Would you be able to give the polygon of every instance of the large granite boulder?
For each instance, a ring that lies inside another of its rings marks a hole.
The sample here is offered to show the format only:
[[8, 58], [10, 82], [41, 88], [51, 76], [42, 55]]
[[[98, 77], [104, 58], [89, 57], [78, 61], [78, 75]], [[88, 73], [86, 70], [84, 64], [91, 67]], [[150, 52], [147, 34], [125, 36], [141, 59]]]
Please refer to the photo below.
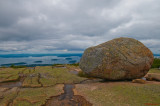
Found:
[[154, 58], [152, 52], [145, 46], [140, 42], [137, 40], [130, 38], [125, 38], [121, 37], [123, 38], [117, 38], [101, 44], [97, 46], [91, 47], [85, 50], [83, 55], [80, 61], [80, 67], [82, 70], [83, 71], [90, 76], [105, 79], [112, 80], [116, 80], [135, 79], [140, 78], [144, 76], [149, 70], [153, 62]]

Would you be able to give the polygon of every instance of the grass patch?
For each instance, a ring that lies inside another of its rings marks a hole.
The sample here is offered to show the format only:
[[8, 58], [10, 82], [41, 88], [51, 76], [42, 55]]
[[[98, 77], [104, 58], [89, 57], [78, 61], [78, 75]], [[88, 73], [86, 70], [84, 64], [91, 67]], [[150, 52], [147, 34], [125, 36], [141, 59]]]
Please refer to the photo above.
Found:
[[64, 67], [64, 64], [54, 64], [51, 66], [56, 67]]
[[0, 68], [8, 68], [5, 66], [1, 66]]
[[12, 101], [17, 95], [17, 88], [13, 88], [9, 91], [4, 93], [3, 97], [5, 97], [1, 100], [0, 98], [0, 106], [8, 106], [11, 100]]
[[[34, 68], [36, 69], [34, 70], [35, 69], [19, 68], [4, 68], [1, 70], [0, 71], [0, 82], [15, 81], [17, 81], [19, 79], [19, 75], [20, 73], [26, 76], [27, 76], [24, 80], [22, 86], [25, 87], [40, 87], [42, 83], [43, 86], [52, 86], [57, 84], [72, 83], [77, 83], [81, 82], [81, 81], [86, 79], [70, 73], [68, 68], [52, 68], [52, 66], [38, 66]], [[72, 68], [75, 67], [74, 65]]]
[[52, 86], [57, 84], [57, 81], [53, 78], [41, 78], [40, 81], [44, 87], [48, 86]]
[[160, 74], [160, 69], [156, 68], [151, 68], [153, 69], [150, 69], [148, 73], [155, 73]]
[[29, 74], [27, 78], [26, 77], [23, 83], [23, 86], [26, 87], [40, 87], [41, 85], [41, 84], [46, 87], [49, 86], [53, 86], [57, 84], [72, 83], [77, 83], [81, 82], [81, 81], [86, 79], [87, 78], [83, 78], [73, 74], [71, 74], [67, 68], [52, 68], [52, 66], [37, 66], [35, 69], [35, 71]]
[[[33, 104], [27, 101], [23, 100], [17, 100], [15, 101], [14, 102], [14, 106], [33, 106]], [[37, 106], [37, 105], [36, 104], [36, 106]]]
[[32, 69], [28, 69], [26, 68], [23, 72], [22, 70], [22, 74], [27, 75], [34, 73], [34, 70]]
[[25, 87], [40, 87], [42, 85], [38, 83], [38, 76], [32, 77], [29, 76], [26, 78], [25, 79], [23, 82], [22, 86]]
[[117, 94], [118, 95], [122, 97], [124, 97], [124, 99], [122, 99], [123, 101], [127, 100], [126, 103], [129, 104], [139, 106], [147, 103], [156, 104], [160, 104], [160, 96], [157, 94], [160, 94], [160, 86], [158, 85], [151, 85], [137, 86], [133, 86], [129, 85], [131, 86], [125, 85], [126, 86], [118, 85], [120, 86], [115, 86], [113, 89]]
[[14, 68], [26, 68], [26, 66], [21, 66], [23, 65], [18, 66], [13, 64], [9, 67]]
[[85, 79], [86, 78], [82, 78], [76, 75], [69, 73], [69, 70], [66, 68], [53, 68], [52, 70], [52, 68], [48, 66], [46, 67], [36, 67], [36, 71], [34, 72], [39, 73], [40, 73], [41, 76], [40, 81], [44, 86], [45, 86], [49, 85], [48, 86], [57, 84], [66, 83], [78, 83]]
[[[14, 98], [13, 105], [14, 106], [40, 106], [44, 104], [46, 100], [47, 99], [52, 96], [56, 96], [57, 95], [63, 91], [63, 85], [59, 86], [61, 87], [56, 87], [60, 84], [69, 83], [78, 83], [86, 79], [70, 73], [68, 68], [52, 68], [52, 66], [38, 66], [34, 68], [36, 69], [20, 68], [4, 68], [0, 70], [0, 81], [5, 81], [12, 80], [12, 81], [19, 78], [19, 74], [22, 74], [26, 76], [23, 82], [22, 86], [17, 96], [17, 92], [11, 92], [6, 95], [3, 99], [0, 99], [0, 102], [2, 102], [4, 106]], [[42, 84], [43, 86], [43, 87], [41, 86]]]
[[4, 82], [13, 81], [17, 81], [19, 78], [19, 73], [23, 73], [21, 72], [25, 69], [23, 68], [16, 68], [18, 69], [10, 68], [2, 68], [0, 71], [0, 82]]
[[160, 95], [159, 97], [160, 91], [160, 85], [156, 84], [144, 84], [146, 85], [128, 83], [113, 83], [107, 84], [107, 83], [105, 84], [90, 84], [86, 85], [86, 84], [81, 85], [77, 85], [76, 88], [78, 92], [87, 98], [87, 100], [88, 100], [96, 106], [96, 105], [99, 106], [142, 106], [146, 104], [146, 103], [155, 104], [160, 104]]
[[16, 106], [40, 106], [45, 104], [46, 100], [47, 99], [48, 99], [52, 96], [60, 95], [63, 91], [63, 85], [58, 85], [53, 87], [39, 88], [22, 88], [19, 93], [18, 95], [13, 102], [13, 105]]

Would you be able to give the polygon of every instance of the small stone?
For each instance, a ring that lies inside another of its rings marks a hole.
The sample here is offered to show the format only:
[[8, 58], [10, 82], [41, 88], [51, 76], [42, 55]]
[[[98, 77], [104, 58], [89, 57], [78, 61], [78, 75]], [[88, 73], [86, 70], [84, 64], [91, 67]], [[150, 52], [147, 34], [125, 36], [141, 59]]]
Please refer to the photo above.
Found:
[[133, 83], [137, 83], [144, 84], [146, 83], [146, 81], [142, 79], [136, 79], [132, 80]]

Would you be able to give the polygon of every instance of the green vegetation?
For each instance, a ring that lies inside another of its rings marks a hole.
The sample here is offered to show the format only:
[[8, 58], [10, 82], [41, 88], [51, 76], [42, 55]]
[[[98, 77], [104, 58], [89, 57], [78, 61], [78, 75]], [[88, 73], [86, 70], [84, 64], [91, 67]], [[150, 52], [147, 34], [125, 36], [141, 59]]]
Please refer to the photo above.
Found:
[[82, 71], [79, 71], [78, 74], [78, 76], [88, 78], [90, 77]]
[[[0, 89], [0, 94], [3, 94], [2, 98], [3, 96], [3, 99], [0, 99], [0, 106], [9, 106], [10, 101], [11, 101], [16, 97], [18, 90], [18, 88], [13, 88], [10, 90], [5, 92], [4, 93], [5, 89]], [[7, 88], [6, 89], [7, 91]]]
[[78, 77], [77, 75], [71, 74], [67, 68], [53, 68], [52, 70], [52, 68], [48, 66], [46, 67], [36, 67], [35, 73], [40, 73], [41, 79], [40, 77], [40, 82], [41, 82], [43, 86], [51, 86], [56, 84], [65, 83], [78, 83], [85, 79], [85, 78]]
[[70, 73], [68, 69], [66, 68], [52, 68], [52, 66], [41, 66], [43, 67], [38, 66], [34, 69], [20, 68], [1, 68], [0, 73], [0, 82], [15, 81], [19, 80], [19, 74], [24, 74], [22, 75], [26, 76], [23, 82], [22, 86], [25, 87], [35, 87], [48, 86], [52, 86], [57, 84], [66, 83], [78, 83], [85, 79], [86, 79]]
[[25, 103], [26, 105], [27, 106], [33, 106], [33, 103], [36, 106], [40, 106], [45, 104], [46, 100], [47, 98], [48, 100], [51, 96], [55, 96], [61, 94], [63, 91], [63, 85], [56, 85], [58, 86], [43, 88], [25, 88], [21, 89], [17, 97], [16, 98], [13, 102], [14, 105], [17, 106], [21, 106], [23, 103], [23, 106], [24, 106]]
[[34, 71], [34, 69], [27, 69], [26, 67], [26, 69], [22, 71], [22, 74], [27, 76], [33, 73]]
[[159, 68], [160, 66], [160, 59], [159, 58], [155, 58], [153, 64], [152, 63], [152, 68]]
[[23, 82], [22, 86], [25, 87], [40, 87], [41, 85], [42, 84], [38, 83], [38, 76], [34, 76], [36, 77], [29, 77], [25, 78], [25, 80]]
[[[0, 106], [2, 103], [2, 106], [9, 105], [11, 102], [13, 106], [40, 106], [45, 104], [46, 100], [50, 98], [52, 96], [60, 95], [62, 93], [64, 84], [69, 83], [78, 83], [86, 79], [73, 74], [69, 72], [69, 69], [64, 67], [62, 68], [57, 67], [53, 68], [52, 66], [38, 66], [34, 68], [0, 68], [0, 82], [13, 81], [18, 81], [20, 77], [20, 75], [23, 77], [22, 88], [13, 87], [12, 89], [4, 90], [3, 89], [5, 88], [1, 87], [0, 88]], [[1, 92], [1, 91], [5, 91], [6, 92]]]
[[64, 64], [54, 64], [52, 66], [62, 65]]
[[64, 66], [69, 70], [74, 70], [76, 69], [80, 70], [79, 66], [68, 64]]
[[1, 66], [0, 68], [8, 68], [5, 66]]
[[75, 66], [79, 66], [79, 63], [72, 63], [74, 64], [70, 64], [68, 65]]
[[1, 68], [0, 71], [0, 82], [4, 82], [13, 81], [17, 81], [19, 78], [19, 73], [20, 73], [25, 69], [23, 68], [16, 68], [18, 69], [10, 68]]
[[[45, 104], [45, 103], [50, 97], [59, 95], [64, 92], [63, 91], [64, 84], [73, 84], [78, 83], [90, 77], [81, 71], [78, 66], [74, 65], [62, 65], [66, 67], [64, 67], [42, 66], [38, 66], [34, 68], [0, 68], [0, 84], [4, 84], [1, 82], [15, 81], [19, 80], [21, 75], [21, 77], [23, 77], [22, 87], [14, 87], [10, 89], [8, 88], [4, 88], [0, 86], [0, 105], [4, 106], [8, 105], [9, 106], [11, 102], [13, 106], [40, 106]], [[103, 83], [99, 82], [98, 83], [76, 84], [76, 87], [75, 92], [77, 92], [77, 95], [81, 95], [96, 106], [107, 106], [105, 105], [112, 106], [120, 106], [118, 105], [126, 106], [130, 105], [137, 106], [145, 105], [146, 103], [155, 104], [160, 104], [160, 95], [159, 97], [160, 91], [160, 84], [149, 83], [147, 84], [139, 84], [127, 82], [107, 82]], [[154, 69], [150, 69], [149, 73], [160, 73], [160, 70], [157, 68], [152, 68]], [[74, 70], [78, 70], [78, 75], [72, 74], [73, 73], [69, 72]]]
[[64, 65], [62, 64], [54, 64], [51, 66], [56, 67], [64, 67]]
[[26, 68], [26, 66], [17, 66], [13, 64], [9, 67], [14, 68]]
[[[30, 74], [27, 76], [23, 82], [22, 86], [25, 87], [37, 87], [46, 86], [44, 87], [49, 86], [53, 86], [57, 84], [72, 83], [77, 83], [81, 82], [81, 81], [86, 79], [87, 78], [83, 78], [73, 74], [71, 74], [67, 68], [53, 68], [50, 66], [42, 66], [44, 67], [37, 66], [35, 69], [35, 71], [31, 70], [30, 69]], [[26, 70], [25, 72], [27, 72]]]
[[151, 68], [153, 69], [150, 69], [148, 73], [155, 73], [160, 74], [160, 69], [156, 68]]
[[13, 101], [12, 104], [14, 106], [40, 106], [45, 104], [46, 100], [47, 98], [48, 100], [51, 96], [55, 96], [61, 94], [63, 91], [63, 85], [59, 84], [61, 85], [57, 85], [53, 87], [41, 88], [23, 88], [19, 89], [15, 88], [12, 88], [12, 90], [7, 92], [4, 94], [4, 98], [1, 100], [0, 98], [0, 105], [3, 106], [8, 106], [11, 101]]
[[91, 84], [80, 84], [76, 86], [76, 91], [80, 92], [77, 94], [80, 94], [84, 96], [92, 103], [96, 106], [142, 106], [148, 103], [153, 104], [160, 104], [160, 95], [159, 97], [160, 91], [160, 85], [158, 84], [141, 84], [125, 83], [115, 83], [111, 82], [113, 83], [109, 83], [101, 84], [103, 83]]

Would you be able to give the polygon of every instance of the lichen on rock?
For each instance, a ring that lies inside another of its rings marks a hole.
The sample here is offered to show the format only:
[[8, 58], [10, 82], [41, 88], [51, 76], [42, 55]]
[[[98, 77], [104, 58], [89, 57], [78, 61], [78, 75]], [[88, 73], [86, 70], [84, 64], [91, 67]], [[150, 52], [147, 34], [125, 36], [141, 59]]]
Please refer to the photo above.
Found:
[[87, 74], [93, 77], [95, 77], [112, 80], [118, 80], [131, 79], [135, 79], [143, 77], [149, 70], [153, 62], [154, 58], [152, 52], [143, 44], [137, 40], [130, 38], [126, 38], [120, 37], [122, 38], [117, 38], [101, 44], [93, 47], [90, 47], [85, 50], [83, 55], [80, 61], [80, 68]]

